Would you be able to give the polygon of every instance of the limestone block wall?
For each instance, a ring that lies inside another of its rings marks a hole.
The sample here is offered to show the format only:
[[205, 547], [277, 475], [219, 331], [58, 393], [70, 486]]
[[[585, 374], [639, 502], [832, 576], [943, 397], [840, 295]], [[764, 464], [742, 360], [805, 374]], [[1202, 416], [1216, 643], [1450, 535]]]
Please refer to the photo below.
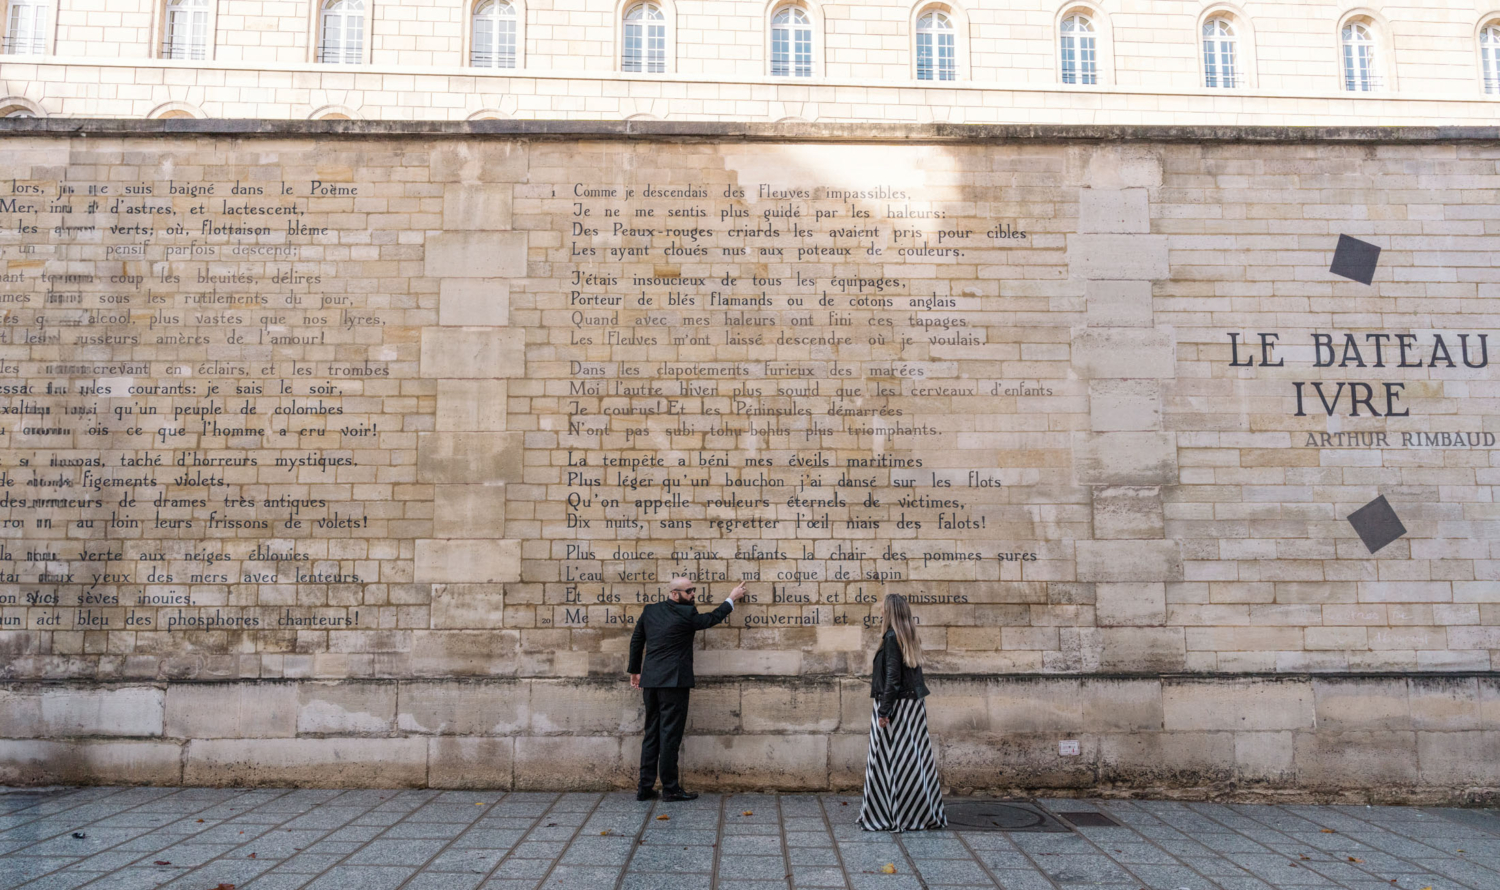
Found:
[[933, 678], [932, 717], [946, 783], [957, 789], [1326, 795], [1347, 799], [1474, 800], [1493, 794], [1500, 732], [1500, 538], [1493, 502], [1496, 466], [1494, 207], [1500, 149], [1493, 132], [794, 127], [145, 123], [11, 121], [0, 136], [0, 494], [0, 781], [576, 787], [629, 786], [641, 716], [623, 677], [631, 624], [675, 574], [696, 578], [710, 604], [742, 580], [752, 591], [728, 623], [702, 635], [687, 763], [698, 787], [848, 788], [859, 784], [881, 595], [912, 598]]

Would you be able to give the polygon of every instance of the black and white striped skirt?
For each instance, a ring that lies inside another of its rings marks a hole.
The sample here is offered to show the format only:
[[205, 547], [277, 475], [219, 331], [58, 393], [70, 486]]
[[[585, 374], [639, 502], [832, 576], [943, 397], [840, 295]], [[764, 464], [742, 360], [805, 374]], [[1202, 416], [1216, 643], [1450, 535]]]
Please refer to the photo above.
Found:
[[860, 827], [870, 831], [905, 831], [947, 827], [940, 783], [929, 733], [925, 704], [922, 698], [898, 700], [888, 728], [879, 727], [878, 702], [873, 706], [870, 743], [862, 808], [859, 819]]

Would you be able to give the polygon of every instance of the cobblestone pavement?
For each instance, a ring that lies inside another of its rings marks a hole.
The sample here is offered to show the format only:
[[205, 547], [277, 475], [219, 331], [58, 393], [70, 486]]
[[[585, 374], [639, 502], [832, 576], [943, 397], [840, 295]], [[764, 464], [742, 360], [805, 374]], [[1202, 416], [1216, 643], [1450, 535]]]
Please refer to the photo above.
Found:
[[533, 890], [676, 890], [804, 888], [887, 890], [922, 888], [1245, 890], [1340, 888], [1359, 890], [1500, 890], [1500, 812], [1396, 807], [1190, 804], [1161, 802], [1041, 801], [1054, 812], [1098, 810], [1123, 824], [1059, 833], [940, 831], [899, 835], [864, 833], [855, 824], [859, 797], [821, 795], [707, 795], [692, 803], [637, 803], [631, 794], [124, 788], [82, 788], [0, 793], [0, 890], [138, 890], [165, 886], [174, 890]]

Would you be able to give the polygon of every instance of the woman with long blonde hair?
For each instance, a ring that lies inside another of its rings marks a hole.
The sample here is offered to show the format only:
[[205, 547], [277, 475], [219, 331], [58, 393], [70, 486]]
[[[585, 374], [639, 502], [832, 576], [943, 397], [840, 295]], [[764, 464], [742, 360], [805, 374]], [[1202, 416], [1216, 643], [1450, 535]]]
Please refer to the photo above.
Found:
[[882, 643], [874, 658], [871, 687], [873, 706], [870, 741], [862, 809], [858, 821], [863, 829], [873, 831], [904, 831], [946, 827], [940, 783], [928, 728], [924, 698], [929, 694], [923, 678], [921, 645], [915, 621], [905, 597], [890, 593], [884, 598]]

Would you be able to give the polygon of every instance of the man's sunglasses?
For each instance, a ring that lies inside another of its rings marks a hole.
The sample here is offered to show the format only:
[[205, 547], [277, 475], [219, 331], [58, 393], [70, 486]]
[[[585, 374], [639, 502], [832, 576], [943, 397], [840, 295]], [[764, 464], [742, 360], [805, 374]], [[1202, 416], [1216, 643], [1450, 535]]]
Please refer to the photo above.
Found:
[[678, 589], [678, 593], [694, 593], [698, 589], [694, 586], [689, 586], [689, 587]]

